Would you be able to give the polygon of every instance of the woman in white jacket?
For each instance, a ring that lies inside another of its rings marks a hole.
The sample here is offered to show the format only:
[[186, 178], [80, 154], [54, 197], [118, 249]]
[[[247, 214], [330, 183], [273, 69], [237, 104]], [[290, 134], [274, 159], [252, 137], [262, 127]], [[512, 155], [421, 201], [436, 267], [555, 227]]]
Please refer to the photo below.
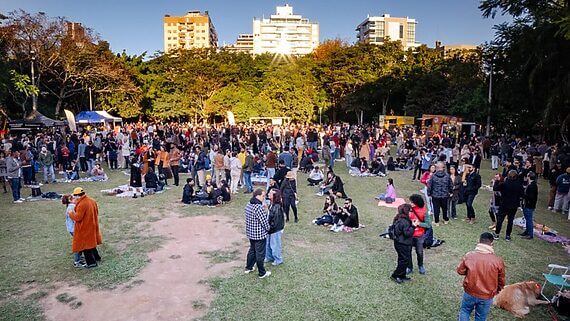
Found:
[[232, 194], [237, 194], [237, 189], [240, 178], [242, 167], [241, 161], [236, 157], [237, 155], [234, 151], [230, 159], [230, 169], [231, 181], [230, 190]]

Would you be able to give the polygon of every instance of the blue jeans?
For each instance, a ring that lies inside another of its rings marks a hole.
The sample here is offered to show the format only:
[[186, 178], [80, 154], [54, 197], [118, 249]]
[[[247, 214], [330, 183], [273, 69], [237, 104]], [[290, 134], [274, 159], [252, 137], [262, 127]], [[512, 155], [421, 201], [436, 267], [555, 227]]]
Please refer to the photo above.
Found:
[[52, 183], [56, 181], [55, 177], [53, 164], [51, 165], [47, 165], [43, 167], [44, 179], [45, 182], [49, 182], [51, 179]]
[[311, 149], [316, 151], [317, 149], [317, 141], [313, 142], [307, 142], [308, 147], [311, 148]]
[[475, 316], [474, 321], [485, 321], [490, 310], [493, 299], [480, 299], [470, 295], [468, 293], [464, 293], [462, 300], [461, 305], [459, 316], [459, 321], [469, 321], [471, 312], [475, 309]]
[[252, 192], [253, 190], [253, 188], [251, 180], [251, 172], [245, 172], [244, 170], [243, 174], [244, 182], [246, 189], [247, 192]]
[[335, 157], [335, 152], [331, 152], [330, 155], [331, 155], [329, 163], [330, 167], [334, 167], [335, 158], [334, 155]]
[[266, 239], [266, 244], [265, 259], [268, 261], [273, 261], [275, 265], [283, 263], [282, 252], [282, 245], [281, 238], [282, 240], [283, 229], [274, 233], [268, 235]]
[[14, 202], [15, 201], [19, 200], [21, 198], [20, 194], [21, 186], [21, 180], [18, 176], [18, 178], [11, 178], [11, 186], [13, 198]]
[[524, 208], [523, 207], [523, 212], [526, 223], [526, 228], [525, 232], [528, 236], [533, 237], [534, 228], [533, 225], [533, 214], [535, 210], [536, 209]]
[[269, 184], [271, 178], [272, 179], [275, 174], [275, 168], [267, 168], [267, 188], [269, 188]]

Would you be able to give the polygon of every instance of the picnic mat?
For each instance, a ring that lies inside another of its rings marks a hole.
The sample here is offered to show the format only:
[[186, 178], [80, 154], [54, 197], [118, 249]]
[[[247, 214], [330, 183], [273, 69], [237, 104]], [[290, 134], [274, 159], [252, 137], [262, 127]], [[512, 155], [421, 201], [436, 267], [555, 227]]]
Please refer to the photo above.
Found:
[[389, 204], [384, 201], [378, 201], [378, 206], [383, 207], [394, 208], [398, 208], [400, 205], [405, 204], [405, 200], [402, 198], [396, 198], [394, 202]]

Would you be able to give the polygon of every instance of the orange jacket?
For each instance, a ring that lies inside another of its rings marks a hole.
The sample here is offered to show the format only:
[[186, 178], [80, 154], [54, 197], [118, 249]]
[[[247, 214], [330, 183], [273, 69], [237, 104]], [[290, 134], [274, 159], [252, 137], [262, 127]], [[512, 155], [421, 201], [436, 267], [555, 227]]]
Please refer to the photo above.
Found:
[[75, 221], [75, 226], [72, 244], [72, 251], [75, 252], [96, 248], [96, 246], [102, 244], [102, 237], [99, 229], [98, 216], [98, 207], [96, 201], [84, 195], [77, 202], [74, 211], [69, 214], [70, 218]]
[[164, 167], [170, 167], [170, 160], [169, 153], [166, 151], [158, 151], [155, 163], [155, 164], [159, 165], [162, 160], [163, 166]]

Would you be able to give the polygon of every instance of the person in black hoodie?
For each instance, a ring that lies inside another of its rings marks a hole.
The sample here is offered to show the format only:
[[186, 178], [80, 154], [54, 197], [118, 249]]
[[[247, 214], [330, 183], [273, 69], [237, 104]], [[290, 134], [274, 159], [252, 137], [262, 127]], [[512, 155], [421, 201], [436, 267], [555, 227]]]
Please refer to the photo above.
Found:
[[465, 166], [467, 173], [464, 183], [465, 184], [464, 197], [466, 205], [467, 211], [467, 219], [470, 224], [474, 224], [475, 220], [475, 211], [473, 205], [474, 200], [478, 193], [478, 191], [481, 186], [481, 176], [471, 164], [465, 164]]
[[283, 263], [281, 240], [285, 223], [285, 216], [283, 211], [281, 193], [278, 189], [272, 189], [269, 195], [271, 204], [269, 210], [268, 221], [270, 227], [266, 241], [265, 261], [272, 262], [273, 267]]
[[406, 269], [410, 262], [412, 254], [412, 246], [413, 240], [412, 238], [415, 227], [410, 219], [409, 214], [411, 210], [411, 206], [408, 204], [403, 204], [398, 207], [398, 212], [393, 220], [394, 230], [394, 247], [398, 255], [397, 266], [396, 270], [392, 274], [390, 278], [399, 284], [410, 279], [410, 278], [406, 276]]
[[291, 171], [286, 173], [286, 178], [281, 182], [280, 188], [283, 198], [283, 202], [284, 212], [286, 217], [286, 221], [289, 222], [289, 209], [291, 208], [293, 211], [295, 223], [299, 222], [298, 221], [298, 213], [296, 204], [297, 198], [297, 190], [296, 185], [295, 174]]
[[517, 210], [520, 205], [520, 201], [524, 194], [523, 186], [518, 178], [518, 174], [516, 170], [512, 170], [508, 172], [506, 180], [502, 183], [495, 181], [493, 188], [493, 191], [501, 192], [502, 200], [497, 218], [497, 223], [496, 227], [495, 240], [498, 240], [505, 217], [507, 217], [506, 241], [510, 241], [514, 218]]
[[195, 200], [194, 191], [194, 182], [192, 178], [186, 178], [186, 183], [183, 188], [183, 192], [182, 201], [185, 204], [190, 204]]
[[536, 180], [537, 175], [533, 172], [529, 172], [526, 177], [528, 183], [524, 191], [524, 202], [523, 211], [526, 223], [526, 228], [524, 232], [520, 234], [525, 239], [533, 239], [534, 226], [533, 225], [533, 214], [535, 210], [538, 196], [538, 189], [537, 185]]

